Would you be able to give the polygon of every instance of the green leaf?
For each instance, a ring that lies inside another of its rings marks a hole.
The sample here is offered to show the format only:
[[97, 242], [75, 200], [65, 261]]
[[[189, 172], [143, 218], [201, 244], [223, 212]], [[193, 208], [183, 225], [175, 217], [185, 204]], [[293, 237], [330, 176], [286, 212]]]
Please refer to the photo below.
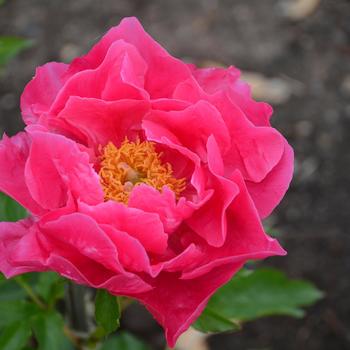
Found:
[[0, 302], [4, 301], [25, 299], [26, 295], [26, 294], [24, 290], [20, 288], [16, 282], [12, 280], [6, 280], [0, 273]]
[[240, 324], [236, 321], [230, 320], [230, 319], [215, 312], [211, 308], [206, 308], [200, 317], [192, 326], [198, 330], [204, 333], [209, 333], [213, 332], [217, 333], [229, 331], [239, 331], [241, 328]]
[[[302, 306], [310, 305], [322, 298], [323, 294], [309, 282], [297, 280], [290, 280], [281, 272], [275, 269], [269, 268], [264, 268], [253, 271], [243, 270], [224, 286], [210, 299], [204, 313], [198, 320], [196, 325], [204, 323], [208, 313], [213, 312], [223, 318], [238, 322], [252, 320], [260, 317], [274, 315], [286, 315], [296, 317], [302, 317], [304, 313]], [[203, 328], [207, 331], [216, 331], [216, 327], [220, 330], [220, 324], [218, 327], [215, 323]]]
[[95, 302], [95, 315], [97, 324], [103, 328], [107, 334], [112, 332], [119, 328], [120, 323], [119, 321], [121, 314], [120, 306], [117, 297], [110, 294], [105, 290], [99, 289], [97, 292]]
[[[6, 279], [4, 275], [0, 273], [0, 301], [15, 300], [22, 300], [29, 296], [19, 285], [16, 281], [16, 278]], [[35, 286], [37, 282], [39, 273], [27, 273], [20, 276], [21, 279], [31, 286]]]
[[[27, 214], [26, 210], [16, 202], [9, 197], [3, 193], [0, 192], [0, 221], [16, 221], [24, 218], [28, 215]], [[0, 40], [0, 63], [1, 61], [1, 38]]]
[[132, 335], [126, 332], [120, 332], [115, 336], [111, 337], [102, 345], [101, 350], [118, 350], [116, 349], [125, 350], [149, 350], [150, 348], [145, 344]]
[[31, 336], [31, 329], [28, 323], [24, 321], [20, 322], [16, 322], [4, 328], [0, 334], [0, 350], [20, 350], [26, 345], [28, 341]]
[[57, 300], [64, 298], [64, 286], [66, 281], [57, 274], [53, 272], [40, 272], [39, 275], [38, 281], [35, 287], [37, 294], [40, 295], [43, 300], [49, 305], [53, 306]]
[[0, 327], [4, 327], [13, 323], [19, 321], [29, 322], [29, 320], [40, 312], [40, 310], [37, 305], [21, 300], [16, 301], [4, 301], [0, 302]]
[[33, 328], [36, 339], [39, 345], [38, 350], [69, 350], [74, 348], [64, 333], [64, 322], [60, 314], [56, 312], [49, 312], [40, 314], [34, 319], [33, 324]]
[[32, 44], [32, 42], [28, 40], [22, 38], [9, 36], [4, 36], [0, 37], [0, 66], [2, 66], [6, 65], [9, 61], [11, 59], [24, 49], [30, 47]]

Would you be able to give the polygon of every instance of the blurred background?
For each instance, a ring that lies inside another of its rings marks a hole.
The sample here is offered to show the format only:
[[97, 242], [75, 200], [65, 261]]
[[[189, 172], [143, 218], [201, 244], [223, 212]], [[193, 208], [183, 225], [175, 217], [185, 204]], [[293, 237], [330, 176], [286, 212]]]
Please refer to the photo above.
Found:
[[[285, 317], [266, 318], [246, 324], [242, 333], [211, 336], [208, 340], [210, 349], [285, 350], [300, 349], [313, 350], [350, 349], [350, 238], [349, 234], [350, 214], [350, 24], [350, 0], [344, 0], [88, 0], [60, 1], [54, 0], [7, 0], [0, 8], [0, 35], [13, 35], [32, 40], [32, 46], [13, 59], [0, 74], [0, 131], [12, 135], [23, 128], [19, 110], [19, 97], [25, 85], [32, 77], [37, 66], [53, 60], [68, 62], [73, 58], [86, 52], [108, 28], [119, 23], [122, 17], [134, 15], [139, 18], [148, 32], [175, 56], [202, 66], [214, 65], [218, 66], [234, 65], [243, 70], [243, 77], [253, 84], [255, 97], [271, 103], [275, 111], [272, 122], [287, 138], [294, 148], [296, 155], [296, 172], [290, 191], [280, 206], [268, 221], [289, 253], [287, 257], [269, 259], [266, 264], [280, 267], [291, 277], [309, 279], [326, 293], [326, 297], [308, 310], [306, 318], [297, 320]], [[136, 307], [128, 309], [122, 326], [154, 344], [155, 350], [163, 343], [161, 330], [147, 313]]]

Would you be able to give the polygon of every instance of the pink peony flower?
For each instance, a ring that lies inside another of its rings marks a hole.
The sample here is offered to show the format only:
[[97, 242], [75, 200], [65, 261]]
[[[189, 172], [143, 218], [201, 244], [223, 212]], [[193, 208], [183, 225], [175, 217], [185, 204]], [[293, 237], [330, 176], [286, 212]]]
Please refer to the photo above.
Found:
[[105, 289], [116, 295], [126, 295], [140, 300], [164, 328], [169, 345], [173, 346], [178, 338], [200, 314], [212, 294], [241, 268], [247, 260], [286, 254], [277, 241], [265, 235], [261, 222], [281, 200], [291, 180], [293, 164], [293, 151], [286, 141], [268, 122], [272, 111], [270, 105], [252, 100], [249, 86], [239, 79], [239, 72], [235, 67], [201, 69], [172, 57], [146, 33], [136, 18], [127, 18], [107, 33], [87, 55], [75, 59], [71, 64], [49, 63], [37, 69], [35, 77], [26, 87], [21, 99], [21, 108], [27, 131], [10, 138], [4, 136], [0, 144], [0, 190], [11, 196], [29, 210], [31, 216], [16, 223], [0, 222], [0, 270], [9, 277], [30, 271], [52, 270], [78, 283]]

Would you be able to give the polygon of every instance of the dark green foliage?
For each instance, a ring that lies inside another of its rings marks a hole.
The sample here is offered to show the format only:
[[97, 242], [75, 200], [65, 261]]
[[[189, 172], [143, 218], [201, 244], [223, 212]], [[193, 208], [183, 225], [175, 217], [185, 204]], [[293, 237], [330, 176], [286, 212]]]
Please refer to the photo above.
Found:
[[237, 330], [237, 325], [244, 321], [250, 321], [264, 316], [279, 315], [285, 315], [295, 317], [303, 317], [304, 311], [301, 307], [310, 305], [322, 298], [323, 294], [317, 288], [307, 281], [290, 280], [281, 272], [275, 269], [269, 268], [262, 268], [254, 271], [243, 270], [224, 286], [218, 290], [210, 300], [205, 310], [195, 324], [195, 327], [202, 331], [211, 332], [222, 331], [230, 329], [229, 321], [233, 322], [231, 330]]
[[95, 302], [95, 315], [97, 324], [105, 330], [105, 334], [109, 334], [119, 328], [119, 321], [121, 314], [120, 305], [118, 300], [116, 296], [113, 296], [106, 291], [101, 289], [97, 291]]

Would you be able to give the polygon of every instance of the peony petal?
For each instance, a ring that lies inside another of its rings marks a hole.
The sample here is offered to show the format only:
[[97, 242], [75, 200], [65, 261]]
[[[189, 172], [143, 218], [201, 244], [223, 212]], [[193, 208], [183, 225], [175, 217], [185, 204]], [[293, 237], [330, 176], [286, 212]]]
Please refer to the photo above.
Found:
[[42, 271], [46, 270], [46, 266], [42, 265], [45, 253], [37, 241], [36, 233], [32, 226], [34, 223], [32, 219], [26, 219], [16, 222], [0, 222], [0, 271], [6, 275], [9, 278], [23, 273], [35, 271]]
[[229, 262], [239, 263], [244, 263], [248, 260], [255, 259], [263, 259], [270, 256], [279, 255], [285, 255], [286, 253], [276, 240], [269, 237], [264, 231], [258, 213], [252, 200], [247, 190], [241, 174], [237, 171], [233, 174], [231, 179], [239, 189], [239, 193], [234, 199], [226, 212], [227, 216], [227, 233], [225, 243], [220, 247], [216, 247], [205, 245], [201, 245], [205, 259], [200, 267], [185, 273], [181, 278], [190, 279], [195, 278], [204, 274], [216, 267]]
[[229, 148], [230, 141], [229, 134], [226, 126], [217, 110], [204, 100], [199, 102], [181, 111], [170, 111], [168, 112], [156, 110], [152, 111], [146, 116], [143, 124], [147, 133], [158, 134], [162, 133], [172, 142], [187, 148], [198, 155], [204, 161], [206, 161], [206, 143], [210, 135], [213, 134], [217, 140], [222, 150]]
[[141, 135], [141, 125], [142, 119], [149, 109], [149, 103], [141, 100], [128, 100], [106, 101], [90, 98], [83, 98], [74, 96], [70, 97], [64, 109], [59, 113], [58, 118], [62, 118], [75, 129], [77, 129], [87, 137], [89, 147], [96, 148], [100, 145], [105, 145], [109, 142], [119, 145], [126, 137], [130, 140], [134, 140]]
[[66, 205], [68, 197], [68, 190], [72, 193], [74, 197], [91, 204], [99, 203], [103, 201], [103, 192], [99, 182], [98, 176], [92, 168], [90, 163], [88, 154], [79, 150], [78, 145], [72, 141], [60, 135], [41, 132], [31, 132], [32, 143], [25, 170], [25, 179], [32, 197], [46, 209], [55, 209]]
[[181, 198], [177, 201], [174, 193], [168, 187], [164, 187], [161, 193], [152, 187], [145, 185], [140, 185], [135, 187], [131, 193], [128, 204], [129, 207], [136, 208], [146, 212], [158, 214], [160, 219], [163, 224], [165, 232], [169, 234], [174, 232], [177, 229], [184, 219], [190, 217], [194, 210], [187, 202], [184, 197]]
[[188, 225], [200, 236], [205, 239], [208, 244], [212, 246], [219, 247], [223, 245], [226, 239], [227, 224], [226, 211], [229, 206], [239, 192], [237, 185], [233, 182], [223, 177], [223, 164], [218, 145], [214, 137], [210, 136], [207, 144], [208, 162], [208, 166], [210, 173], [208, 174], [210, 186], [214, 191], [212, 197], [198, 210], [187, 220]]
[[132, 99], [147, 99], [148, 95], [144, 89], [143, 76], [146, 70], [146, 66], [143, 60], [134, 47], [122, 40], [118, 40], [110, 46], [102, 63], [97, 68], [84, 70], [73, 75], [69, 78], [59, 92], [48, 113], [54, 115], [58, 114], [64, 107], [70, 97], [73, 96], [111, 100], [123, 99], [127, 98]]
[[190, 78], [178, 84], [174, 92], [172, 97], [176, 100], [181, 100], [188, 103], [195, 103], [201, 100], [210, 101], [211, 95], [205, 92], [195, 79], [195, 78], [191, 76]]
[[187, 204], [191, 206], [192, 208], [197, 209], [203, 205], [211, 197], [213, 190], [205, 190], [205, 183], [206, 179], [203, 171], [199, 157], [189, 149], [183, 146], [181, 146], [176, 142], [171, 141], [168, 137], [173, 137], [170, 133], [153, 123], [148, 124], [147, 122], [143, 122], [143, 127], [144, 127], [147, 139], [159, 143], [162, 152], [164, 153], [162, 158], [165, 162], [169, 162], [172, 166], [174, 171], [174, 175], [178, 178], [186, 177], [187, 181], [187, 185], [182, 195], [186, 197], [188, 200]]
[[270, 126], [269, 120], [273, 111], [271, 106], [263, 102], [257, 102], [252, 99], [250, 85], [239, 79], [240, 71], [232, 66], [228, 68], [207, 68], [197, 69], [193, 71], [193, 75], [197, 80], [200, 86], [209, 94], [214, 94], [221, 91], [226, 92], [231, 98], [247, 116], [252, 123], [257, 126]]
[[[132, 293], [139, 290], [149, 290], [153, 288], [140, 277], [131, 272], [127, 272], [120, 263], [115, 241], [103, 226], [99, 225], [91, 218], [83, 214], [77, 213], [63, 216], [56, 221], [40, 223], [39, 237], [41, 246], [45, 248], [51, 253], [45, 263], [48, 268], [78, 283], [85, 284], [95, 288], [112, 288], [113, 291], [123, 294]], [[124, 282], [122, 286], [114, 285], [115, 282]]]
[[158, 110], [169, 111], [178, 111], [183, 110], [192, 105], [188, 102], [181, 99], [178, 99], [160, 98], [158, 99], [154, 99], [150, 101], [152, 109]]
[[105, 232], [114, 244], [118, 252], [118, 258], [122, 265], [126, 269], [130, 271], [141, 272], [150, 272], [150, 261], [145, 249], [139, 241], [135, 238], [131, 236], [126, 232], [120, 231], [116, 229], [110, 225], [104, 224], [100, 224], [100, 226]]
[[163, 226], [157, 214], [153, 213], [148, 213], [138, 209], [128, 207], [123, 204], [113, 201], [108, 201], [95, 206], [89, 206], [83, 203], [79, 203], [79, 208], [81, 212], [95, 219], [100, 224], [108, 224], [117, 229], [118, 230], [126, 232], [131, 236], [139, 240], [145, 249], [150, 252], [158, 254], [162, 254], [167, 247], [167, 242], [168, 236], [164, 232]]
[[27, 84], [21, 97], [21, 109], [24, 122], [28, 124], [36, 123], [42, 114], [47, 113], [60, 90], [69, 76], [67, 72], [69, 66], [63, 63], [51, 62], [37, 68], [34, 78]]
[[132, 45], [136, 48], [147, 64], [147, 72], [145, 76], [145, 88], [150, 94], [152, 98], [165, 97], [170, 97], [173, 91], [179, 82], [187, 79], [191, 74], [189, 67], [181, 61], [173, 57], [152, 38], [145, 32], [141, 24], [135, 17], [123, 19], [119, 25], [109, 30], [104, 36], [92, 49], [87, 55], [77, 59], [72, 63], [71, 70], [75, 72], [85, 69], [96, 69], [102, 62], [112, 44], [116, 41], [121, 39]]
[[75, 264], [72, 259], [68, 259], [62, 254], [56, 254], [52, 253], [48, 259], [47, 264], [51, 269], [63, 276], [79, 284], [83, 284], [98, 289], [104, 288], [115, 294], [132, 296], [136, 293], [143, 293], [152, 290], [152, 286], [147, 283], [140, 277], [132, 273], [117, 274], [112, 275], [105, 274], [104, 270], [99, 269], [88, 260], [83, 260], [81, 264]]
[[246, 185], [251, 196], [256, 206], [261, 218], [266, 218], [279, 203], [285, 194], [290, 184], [293, 174], [293, 165], [294, 155], [293, 150], [285, 140], [285, 147], [284, 152], [280, 161], [271, 171], [262, 182], [258, 183], [247, 181]]
[[[231, 139], [231, 149], [224, 154], [224, 160], [227, 174], [238, 168], [248, 181], [259, 182], [263, 180], [266, 176], [278, 163], [282, 157], [284, 146], [284, 141], [280, 134], [274, 129], [270, 127], [256, 127], [247, 117], [235, 99], [226, 91], [218, 87], [215, 90], [216, 79], [209, 83], [208, 91], [204, 92], [194, 79], [188, 79], [177, 87], [174, 96], [180, 99], [184, 99], [193, 103], [203, 99], [209, 101], [220, 113], [230, 133]], [[225, 74], [224, 71], [220, 71], [219, 77]], [[209, 69], [208, 79], [210, 80], [211, 74]], [[212, 95], [208, 94], [209, 91]]]
[[123, 272], [124, 270], [117, 259], [118, 254], [115, 246], [108, 236], [98, 225], [93, 219], [86, 215], [79, 213], [73, 213], [68, 215], [64, 215], [54, 221], [47, 222], [40, 224], [40, 230], [45, 236], [52, 251], [55, 252], [55, 246], [60, 246], [64, 249], [76, 251], [79, 255], [83, 255], [111, 270], [117, 272]]
[[171, 273], [162, 273], [154, 281], [153, 290], [149, 292], [136, 296], [147, 308], [164, 328], [167, 340], [170, 347], [174, 346], [178, 337], [198, 318], [206, 305], [210, 297], [216, 290], [230, 279], [234, 273], [243, 266], [240, 264], [233, 264], [231, 263], [214, 269], [206, 275], [190, 280], [185, 280], [179, 279], [177, 274]]
[[[8, 278], [27, 272], [52, 270], [80, 284], [84, 284], [96, 288], [107, 288], [110, 292], [122, 295], [132, 295], [136, 293], [141, 293], [149, 291], [152, 287], [135, 274], [126, 272], [119, 274], [110, 274], [100, 265], [95, 263], [91, 260], [77, 253], [75, 248], [69, 248], [67, 244], [64, 250], [60, 250], [60, 245], [55, 245], [50, 253], [44, 248], [48, 243], [31, 219], [27, 219], [14, 223], [10, 223], [4, 222], [0, 223], [0, 271], [4, 273]], [[76, 227], [73, 227], [72, 235], [73, 237]], [[96, 237], [94, 237], [93, 243], [96, 243]], [[82, 245], [77, 245], [82, 249]]]
[[199, 265], [203, 259], [203, 251], [195, 244], [191, 243], [184, 251], [172, 258], [166, 261], [158, 263], [152, 267], [152, 271], [151, 273], [152, 277], [157, 277], [160, 272], [181, 272], [183, 275], [187, 270], [191, 271]]
[[[284, 149], [284, 139], [275, 129], [266, 127], [253, 127], [235, 131], [233, 137], [233, 143], [231, 153], [235, 147], [236, 151], [232, 154], [239, 154], [240, 157], [244, 166], [244, 170], [245, 178], [253, 182], [259, 182], [263, 180], [276, 165], [280, 162]], [[228, 158], [228, 152], [226, 159]]]
[[13, 137], [9, 138], [5, 135], [0, 142], [0, 191], [4, 192], [13, 198], [35, 215], [42, 214], [46, 211], [32, 197], [25, 182], [24, 173], [25, 165], [28, 157], [31, 141], [27, 134], [22, 132]]

